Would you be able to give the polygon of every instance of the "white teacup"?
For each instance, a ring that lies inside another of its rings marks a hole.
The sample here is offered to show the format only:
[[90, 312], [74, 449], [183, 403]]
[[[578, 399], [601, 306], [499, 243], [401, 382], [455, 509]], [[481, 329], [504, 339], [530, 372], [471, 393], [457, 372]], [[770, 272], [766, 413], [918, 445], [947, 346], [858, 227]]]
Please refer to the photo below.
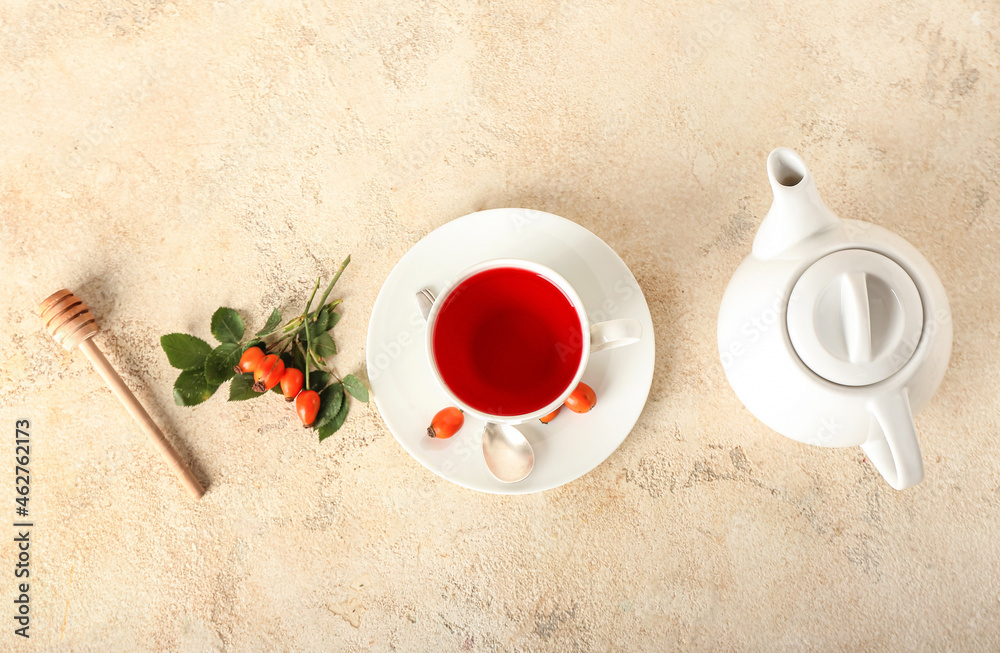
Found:
[[[471, 266], [462, 271], [439, 292], [427, 315], [426, 348], [429, 364], [437, 382], [453, 403], [467, 414], [484, 421], [505, 424], [518, 424], [542, 417], [552, 412], [562, 404], [578, 385], [588, 364], [590, 353], [632, 344], [640, 340], [642, 333], [641, 323], [631, 318], [618, 319], [591, 324], [582, 301], [573, 287], [559, 274], [544, 265], [521, 259], [492, 259]], [[442, 377], [434, 352], [433, 334], [439, 313], [453, 291], [469, 278], [482, 272], [497, 268], [513, 268], [525, 270], [543, 277], [561, 291], [567, 298], [577, 314], [583, 339], [580, 360], [572, 380], [555, 400], [532, 412], [518, 415], [495, 415], [482, 412], [470, 406], [452, 391]]]

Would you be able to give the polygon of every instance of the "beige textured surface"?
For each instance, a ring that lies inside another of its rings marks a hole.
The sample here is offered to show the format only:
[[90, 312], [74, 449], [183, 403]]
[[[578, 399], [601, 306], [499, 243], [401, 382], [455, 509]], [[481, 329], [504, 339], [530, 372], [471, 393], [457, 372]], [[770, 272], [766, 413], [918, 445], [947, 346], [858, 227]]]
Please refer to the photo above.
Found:
[[[0, 417], [6, 434], [17, 415], [34, 422], [32, 646], [11, 635], [12, 576], [3, 570], [0, 648], [10, 650], [354, 651], [656, 651], [668, 649], [997, 649], [1000, 645], [1000, 423], [1000, 120], [997, 116], [1000, 10], [995, 3], [789, 2], [762, 7], [750, 2], [359, 2], [50, 2], [6, 2], [0, 10], [0, 236], [5, 274], [0, 275]], [[471, 493], [434, 477], [403, 453], [372, 407], [358, 409], [338, 436], [319, 446], [275, 402], [229, 406], [218, 397], [193, 410], [174, 407], [159, 334], [177, 329], [207, 336], [208, 317], [222, 303], [262, 318], [274, 306], [298, 305], [311, 280], [351, 252], [337, 366], [344, 372], [361, 367], [367, 319], [381, 282], [405, 250], [435, 226], [476, 209], [521, 205], [561, 214], [598, 233], [625, 258], [646, 292], [657, 328], [657, 371], [649, 403], [633, 433], [610, 459], [581, 481], [541, 495], [504, 499]], [[906, 236], [936, 265], [950, 294], [956, 330], [952, 365], [937, 396], [918, 418], [928, 478], [911, 492], [892, 492], [854, 450], [811, 449], [771, 433], [742, 408], [726, 383], [714, 347], [718, 299], [770, 202], [763, 158], [776, 145], [794, 146], [808, 160], [829, 206], [842, 215], [873, 221]], [[38, 300], [63, 285], [81, 294], [104, 325], [98, 341], [210, 489], [202, 503], [191, 503], [81, 355], [64, 353], [43, 331], [31, 309]], [[14, 564], [8, 528], [0, 528], [0, 571]], [[11, 470], [2, 476], [2, 515], [13, 509]]]

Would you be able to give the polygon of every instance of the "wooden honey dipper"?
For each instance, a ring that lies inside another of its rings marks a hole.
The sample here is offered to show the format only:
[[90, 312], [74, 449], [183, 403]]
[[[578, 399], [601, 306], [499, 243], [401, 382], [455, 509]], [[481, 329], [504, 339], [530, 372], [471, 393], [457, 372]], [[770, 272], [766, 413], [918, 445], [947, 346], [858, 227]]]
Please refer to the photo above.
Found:
[[132, 417], [148, 435], [150, 444], [158, 451], [173, 472], [196, 499], [204, 495], [204, 488], [186, 465], [134, 395], [129, 389], [92, 339], [100, 331], [94, 317], [87, 306], [69, 290], [63, 289], [54, 293], [40, 303], [37, 309], [43, 320], [48, 331], [69, 352], [78, 345]]

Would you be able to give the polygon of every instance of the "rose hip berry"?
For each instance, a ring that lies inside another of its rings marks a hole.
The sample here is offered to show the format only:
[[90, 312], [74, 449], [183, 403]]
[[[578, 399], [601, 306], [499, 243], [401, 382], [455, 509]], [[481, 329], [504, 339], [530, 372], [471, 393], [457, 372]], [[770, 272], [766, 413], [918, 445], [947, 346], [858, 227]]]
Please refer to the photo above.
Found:
[[257, 392], [263, 392], [272, 388], [280, 382], [285, 370], [284, 362], [275, 354], [269, 354], [263, 358], [254, 371], [254, 378], [255, 382], [253, 389]]
[[562, 406], [558, 406], [555, 410], [548, 414], [540, 418], [540, 422], [543, 424], [547, 424], [554, 420], [561, 410]]
[[287, 402], [292, 402], [300, 392], [302, 390], [304, 377], [302, 372], [295, 368], [286, 368], [281, 378], [280, 383], [282, 392]]
[[596, 404], [597, 399], [596, 394], [592, 388], [584, 383], [580, 383], [564, 402], [569, 409], [577, 413], [585, 413], [590, 411]]
[[319, 394], [311, 390], [307, 390], [299, 393], [295, 399], [296, 411], [304, 427], [309, 427], [314, 422], [318, 412], [320, 404]]
[[235, 368], [236, 373], [245, 373], [254, 372], [258, 365], [263, 359], [265, 355], [263, 351], [258, 347], [251, 347], [244, 351], [238, 364]]
[[464, 414], [460, 409], [453, 407], [448, 407], [435, 414], [427, 431], [427, 435], [432, 438], [439, 438], [443, 439], [452, 437], [461, 429], [464, 423]]

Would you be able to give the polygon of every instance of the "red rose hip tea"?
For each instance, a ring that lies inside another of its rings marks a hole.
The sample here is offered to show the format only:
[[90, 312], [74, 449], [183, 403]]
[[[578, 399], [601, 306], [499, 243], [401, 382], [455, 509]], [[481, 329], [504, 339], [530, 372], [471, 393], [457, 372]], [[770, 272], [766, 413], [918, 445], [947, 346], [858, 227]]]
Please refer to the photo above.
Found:
[[449, 293], [438, 312], [432, 336], [433, 355], [443, 382], [457, 398], [472, 408], [488, 415], [503, 416], [525, 415], [540, 410], [559, 398], [573, 382], [582, 358], [583, 336], [580, 316], [571, 301], [559, 287], [536, 272], [514, 267], [486, 269], [467, 278]]

